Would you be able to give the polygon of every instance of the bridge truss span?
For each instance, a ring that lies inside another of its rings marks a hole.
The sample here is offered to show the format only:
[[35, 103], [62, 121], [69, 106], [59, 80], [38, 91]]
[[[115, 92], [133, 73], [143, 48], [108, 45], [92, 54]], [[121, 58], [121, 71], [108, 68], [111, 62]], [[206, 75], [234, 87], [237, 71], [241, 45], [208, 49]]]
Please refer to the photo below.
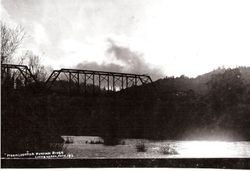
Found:
[[16, 88], [19, 86], [25, 86], [28, 84], [37, 82], [37, 81], [33, 75], [30, 70], [26, 65], [22, 65], [6, 64], [1, 64], [1, 83], [2, 85], [6, 83], [7, 82], [11, 81], [13, 85], [14, 88]]
[[[114, 92], [122, 90], [130, 87], [144, 85], [152, 82], [151, 78], [147, 75], [143, 75], [127, 73], [111, 72], [90, 70], [70, 69], [61, 69], [59, 70], [54, 70], [49, 77], [46, 82], [46, 87], [52, 90], [67, 93], [76, 93], [78, 94], [89, 93], [93, 94], [94, 93], [110, 91]], [[29, 84], [38, 82], [35, 77], [30, 70], [26, 65], [1, 64], [1, 85], [7, 85], [12, 88], [17, 89], [25, 86]]]
[[49, 88], [54, 89], [68, 90], [69, 92], [86, 93], [96, 93], [99, 91], [111, 91], [115, 92], [134, 86], [138, 86], [150, 83], [152, 82], [151, 78], [147, 75], [143, 75], [126, 73], [113, 72], [99, 71], [90, 70], [68, 69], [62, 69], [60, 70], [54, 70], [49, 77], [46, 82]]

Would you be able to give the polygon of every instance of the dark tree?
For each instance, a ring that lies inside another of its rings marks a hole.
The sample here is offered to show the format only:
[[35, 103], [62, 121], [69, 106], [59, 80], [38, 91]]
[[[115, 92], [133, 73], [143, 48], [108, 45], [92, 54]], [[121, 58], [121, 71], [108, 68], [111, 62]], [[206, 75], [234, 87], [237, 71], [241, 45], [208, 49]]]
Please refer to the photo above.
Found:
[[28, 66], [32, 73], [38, 81], [45, 81], [46, 79], [47, 73], [44, 66], [42, 65], [40, 61], [40, 57], [37, 55], [36, 55], [29, 51], [29, 52], [26, 53], [26, 55], [28, 59]]

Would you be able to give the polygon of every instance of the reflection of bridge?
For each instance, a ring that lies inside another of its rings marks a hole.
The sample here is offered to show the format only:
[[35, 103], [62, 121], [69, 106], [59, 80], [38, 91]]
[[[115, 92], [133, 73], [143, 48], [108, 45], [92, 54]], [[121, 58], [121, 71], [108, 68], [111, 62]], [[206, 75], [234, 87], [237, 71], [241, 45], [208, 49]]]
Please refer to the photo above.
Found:
[[[101, 90], [112, 91], [117, 91], [128, 88], [134, 86], [139, 86], [153, 82], [150, 77], [151, 76], [126, 73], [111, 72], [101, 71], [88, 70], [70, 69], [62, 69], [58, 70], [54, 70], [49, 77], [46, 82], [47, 87], [53, 90], [60, 88], [62, 90], [69, 92], [85, 93], [89, 92], [94, 93]], [[11, 74], [11, 70], [17, 70], [15, 78], [18, 78], [24, 80], [25, 84], [33, 82], [37, 82], [35, 78], [32, 74], [27, 66], [21, 65], [2, 64], [1, 72], [2, 71], [1, 77], [3, 82], [3, 78]]]

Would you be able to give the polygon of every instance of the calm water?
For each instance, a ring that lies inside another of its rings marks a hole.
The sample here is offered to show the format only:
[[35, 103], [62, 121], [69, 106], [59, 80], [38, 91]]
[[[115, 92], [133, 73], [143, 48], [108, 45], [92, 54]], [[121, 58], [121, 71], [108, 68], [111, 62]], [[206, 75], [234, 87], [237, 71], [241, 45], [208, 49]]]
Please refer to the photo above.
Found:
[[[89, 144], [85, 142], [96, 141], [100, 140], [100, 137], [79, 136], [71, 136], [73, 143], [71, 144], [65, 144], [65, 148], [68, 153], [72, 154], [76, 158], [214, 158], [218, 157], [227, 158], [250, 158], [250, 141], [238, 141], [233, 142], [217, 141], [153, 141], [138, 139], [124, 139], [125, 145], [109, 146], [105, 146], [101, 144]], [[137, 152], [136, 145], [141, 143], [145, 144], [146, 148], [146, 152]], [[175, 152], [171, 154], [166, 153], [166, 149], [170, 149]]]

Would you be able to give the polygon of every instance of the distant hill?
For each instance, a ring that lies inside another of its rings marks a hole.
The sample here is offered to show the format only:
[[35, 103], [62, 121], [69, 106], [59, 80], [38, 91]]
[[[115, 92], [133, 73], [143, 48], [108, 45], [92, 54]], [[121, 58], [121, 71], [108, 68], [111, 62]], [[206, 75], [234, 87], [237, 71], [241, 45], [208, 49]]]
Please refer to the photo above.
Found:
[[[183, 75], [179, 77], [167, 77], [158, 80], [154, 83], [159, 86], [157, 87], [162, 90], [171, 88], [170, 89], [174, 87], [177, 90], [183, 91], [192, 90], [199, 94], [203, 94], [207, 93], [208, 89], [207, 85], [208, 81], [212, 78], [213, 75], [220, 74], [224, 73], [227, 69], [225, 68], [219, 68], [210, 72], [200, 75], [195, 78], [190, 78]], [[243, 80], [245, 84], [250, 84], [250, 67], [237, 67], [237, 70], [238, 68], [240, 72]]]
[[[197, 83], [203, 84], [210, 80], [212, 76], [213, 75], [223, 73], [226, 71], [226, 68], [220, 68], [216, 69], [208, 73], [206, 73], [196, 77], [195, 79]], [[237, 67], [238, 70], [239, 68], [241, 75], [242, 73], [243, 80], [244, 78], [245, 83], [249, 84], [250, 82], [250, 67]]]

